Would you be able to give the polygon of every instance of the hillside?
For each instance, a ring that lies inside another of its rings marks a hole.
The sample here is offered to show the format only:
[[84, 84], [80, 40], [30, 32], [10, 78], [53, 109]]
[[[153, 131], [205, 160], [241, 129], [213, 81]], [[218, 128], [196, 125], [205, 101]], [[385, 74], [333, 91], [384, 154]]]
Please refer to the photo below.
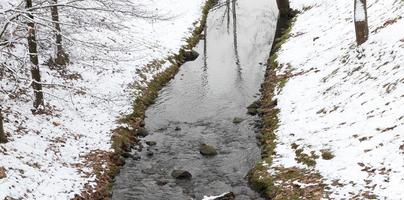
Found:
[[[404, 2], [400, 0], [368, 0], [369, 40], [361, 46], [356, 45], [353, 18], [354, 1], [348, 0], [338, 1], [322, 0], [318, 1], [308, 0], [291, 0], [291, 7], [300, 11], [292, 25], [288, 40], [282, 46], [278, 53], [277, 61], [280, 67], [277, 71], [278, 77], [287, 77], [277, 88], [276, 98], [278, 102], [279, 116], [279, 126], [276, 131], [276, 153], [270, 172], [280, 167], [307, 169], [313, 173], [319, 173], [325, 186], [324, 199], [404, 199], [404, 123], [404, 31]], [[312, 187], [309, 185], [301, 185], [301, 187]]]
[[[177, 52], [190, 34], [195, 22], [200, 18], [203, 1], [164, 0], [146, 2], [132, 1], [143, 10], [159, 15], [161, 19], [134, 17], [126, 18], [97, 10], [81, 12], [61, 6], [64, 35], [66, 50], [69, 54], [71, 62], [65, 70], [60, 71], [50, 68], [47, 62], [53, 50], [48, 48], [46, 41], [51, 36], [45, 35], [47, 26], [38, 25], [38, 36], [41, 42], [40, 68], [45, 82], [44, 90], [46, 115], [35, 115], [31, 112], [32, 106], [32, 94], [30, 87], [29, 69], [19, 68], [20, 64], [1, 51], [0, 60], [15, 69], [17, 76], [22, 78], [15, 81], [14, 76], [0, 75], [0, 101], [5, 122], [4, 126], [9, 142], [5, 144], [0, 144], [0, 170], [5, 168], [5, 177], [0, 179], [0, 199], [7, 197], [31, 199], [70, 199], [83, 191], [86, 184], [94, 186], [96, 177], [92, 167], [94, 159], [88, 155], [101, 155], [105, 152], [111, 152], [111, 130], [117, 127], [117, 119], [132, 111], [132, 103], [138, 92], [132, 85], [143, 80], [150, 80], [154, 75], [169, 65], [164, 65], [159, 69], [147, 69], [140, 78], [139, 73], [150, 61], [163, 59]], [[9, 40], [15, 42], [15, 46], [1, 47], [4, 52], [11, 52], [27, 61], [26, 39], [17, 34], [26, 34], [13, 23], [9, 32], [15, 31]], [[17, 1], [0, 0], [0, 13], [19, 5]], [[83, 6], [91, 7], [91, 2], [84, 2]]]

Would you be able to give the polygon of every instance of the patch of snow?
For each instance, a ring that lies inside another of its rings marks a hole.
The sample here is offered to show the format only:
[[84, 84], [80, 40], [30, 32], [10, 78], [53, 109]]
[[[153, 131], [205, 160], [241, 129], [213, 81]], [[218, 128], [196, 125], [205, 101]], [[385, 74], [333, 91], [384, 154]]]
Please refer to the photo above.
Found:
[[[330, 199], [349, 199], [357, 195], [362, 196], [368, 194], [376, 195], [377, 199], [404, 199], [404, 150], [404, 112], [403, 108], [404, 98], [404, 21], [400, 16], [404, 16], [404, 2], [395, 0], [368, 0], [369, 25], [370, 31], [369, 40], [359, 48], [355, 43], [354, 18], [354, 2], [349, 0], [336, 1], [328, 0], [291, 0], [292, 8], [311, 8], [298, 15], [291, 32], [291, 37], [282, 47], [278, 55], [278, 62], [282, 67], [277, 74], [306, 72], [301, 75], [291, 77], [283, 88], [279, 88], [278, 101], [280, 126], [277, 132], [277, 154], [274, 158], [274, 166], [305, 167], [295, 161], [295, 152], [290, 146], [295, 143], [308, 152], [314, 151], [320, 158], [316, 159], [317, 164], [314, 169], [322, 175], [329, 187]], [[323, 160], [320, 152], [324, 150], [331, 151], [335, 157], [330, 160]], [[394, 23], [385, 23], [396, 19]]]
[[223, 193], [223, 194], [216, 196], [203, 196], [205, 197], [201, 200], [215, 200], [217, 198], [222, 197], [228, 193]]
[[360, 22], [362, 22], [366, 20], [366, 17], [365, 6], [362, 2], [361, 0], [355, 0], [356, 4], [355, 17], [355, 21]]
[[[161, 0], [157, 1], [147, 1], [145, 8], [167, 14], [170, 18], [160, 21], [153, 21], [145, 19], [132, 18], [119, 21], [115, 25], [125, 26], [127, 28], [114, 31], [93, 27], [89, 27], [81, 31], [65, 29], [69, 37], [79, 39], [86, 42], [99, 42], [107, 45], [122, 44], [130, 44], [133, 49], [121, 49], [117, 51], [104, 52], [95, 50], [83, 45], [73, 44], [67, 47], [72, 63], [68, 67], [70, 71], [79, 73], [83, 78], [67, 83], [46, 66], [41, 65], [42, 76], [45, 83], [63, 83], [65, 87], [45, 87], [45, 100], [53, 109], [53, 113], [49, 115], [35, 115], [31, 114], [32, 102], [31, 95], [22, 94], [16, 97], [1, 94], [1, 103], [4, 110], [5, 120], [5, 130], [11, 134], [9, 143], [0, 145], [0, 166], [6, 168], [7, 178], [0, 179], [0, 199], [7, 197], [30, 199], [69, 199], [82, 191], [85, 184], [94, 182], [95, 178], [90, 167], [85, 165], [85, 156], [94, 151], [111, 151], [111, 130], [117, 126], [116, 121], [120, 116], [131, 112], [131, 108], [136, 92], [128, 86], [138, 80], [136, 71], [155, 59], [164, 59], [170, 54], [177, 52], [181, 46], [185, 44], [185, 38], [190, 35], [193, 23], [199, 19], [204, 0]], [[12, 85], [2, 80], [0, 84], [0, 88], [11, 89]], [[149, 79], [159, 71], [153, 71], [145, 74]], [[0, 7], [7, 8], [6, 0], [0, 0]], [[19, 55], [25, 55], [24, 48], [17, 49]], [[165, 64], [160, 71], [165, 69], [169, 64]], [[107, 60], [95, 59], [101, 57]], [[46, 58], [41, 58], [43, 64]]]

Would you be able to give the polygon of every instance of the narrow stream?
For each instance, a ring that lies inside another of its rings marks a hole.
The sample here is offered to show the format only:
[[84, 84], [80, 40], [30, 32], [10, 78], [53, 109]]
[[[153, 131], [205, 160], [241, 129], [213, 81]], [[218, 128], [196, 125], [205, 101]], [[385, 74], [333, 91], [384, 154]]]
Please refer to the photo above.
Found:
[[[218, 7], [212, 10], [209, 15], [205, 35], [206, 39], [201, 41], [195, 49], [201, 54], [197, 60], [184, 64], [176, 76], [160, 93], [155, 105], [151, 106], [146, 113], [146, 129], [151, 133], [142, 141], [154, 141], [158, 144], [154, 146], [145, 146], [142, 152], [135, 152], [141, 160], [129, 159], [117, 178], [113, 190], [113, 200], [176, 200], [201, 199], [206, 195], [217, 195], [227, 192], [233, 192], [239, 200], [261, 199], [260, 195], [249, 188], [246, 178], [248, 172], [260, 158], [260, 150], [257, 142], [254, 124], [258, 117], [248, 116], [246, 107], [259, 98], [258, 93], [265, 74], [265, 63], [270, 51], [275, 32], [278, 11], [275, 0], [227, 0], [219, 3]], [[218, 151], [218, 155], [213, 157], [204, 157], [199, 152], [199, 146], [204, 143], [214, 146]], [[188, 170], [192, 175], [192, 180], [177, 180], [171, 177], [171, 172], [175, 169]], [[245, 119], [239, 124], [233, 124], [234, 117]]]

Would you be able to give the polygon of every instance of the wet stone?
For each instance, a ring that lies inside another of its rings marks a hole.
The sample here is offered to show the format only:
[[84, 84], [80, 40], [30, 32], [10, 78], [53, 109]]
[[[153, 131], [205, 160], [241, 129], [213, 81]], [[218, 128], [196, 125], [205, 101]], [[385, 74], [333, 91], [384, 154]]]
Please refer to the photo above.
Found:
[[248, 108], [247, 114], [248, 112], [249, 115], [253, 115], [253, 116], [258, 114], [258, 109], [254, 108]]
[[155, 154], [151, 151], [147, 151], [146, 154], [148, 157], [151, 157]]
[[192, 178], [192, 174], [190, 172], [183, 170], [173, 170], [171, 174], [171, 176], [175, 178], [176, 179], [182, 179], [180, 180], [186, 179], [190, 179]]
[[137, 135], [141, 137], [145, 137], [150, 134], [148, 132], [144, 127], [141, 128], [139, 128], [138, 132], [137, 130]]
[[250, 115], [257, 115], [259, 111], [257, 110], [260, 108], [260, 104], [259, 101], [256, 101], [249, 106], [247, 108], [248, 111], [246, 112]]
[[236, 116], [233, 120], [234, 125], [235, 124], [238, 124], [244, 121], [244, 119], [237, 117]]
[[193, 50], [185, 50], [183, 56], [184, 54], [184, 60], [185, 62], [192, 61], [196, 60], [199, 56], [199, 53]]
[[257, 133], [256, 135], [256, 139], [259, 140], [261, 140], [263, 137], [261, 133]]
[[153, 141], [146, 141], [145, 143], [149, 146], [153, 146], [157, 145], [157, 142]]
[[202, 144], [201, 146], [200, 144], [199, 150], [202, 155], [207, 156], [214, 156], [218, 154], [216, 149], [212, 146], [206, 144]]
[[133, 160], [140, 160], [141, 158], [141, 156], [137, 155], [135, 155], [131, 157]]
[[124, 158], [128, 158], [132, 156], [129, 152], [125, 152], [123, 153], [122, 154], [122, 155]]
[[157, 185], [162, 186], [163, 186], [169, 183], [169, 181], [167, 180], [157, 180], [156, 183]]

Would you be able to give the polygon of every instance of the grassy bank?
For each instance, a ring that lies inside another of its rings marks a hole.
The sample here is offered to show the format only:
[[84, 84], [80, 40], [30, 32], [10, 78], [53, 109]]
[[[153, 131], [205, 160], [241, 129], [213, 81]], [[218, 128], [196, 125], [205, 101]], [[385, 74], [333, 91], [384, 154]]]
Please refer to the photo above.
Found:
[[[89, 163], [95, 171], [97, 178], [97, 185], [95, 189], [88, 184], [86, 191], [73, 199], [109, 199], [111, 194], [114, 178], [118, 174], [120, 169], [125, 163], [125, 157], [128, 157], [131, 150], [138, 142], [138, 136], [145, 132], [144, 125], [145, 113], [147, 108], [154, 103], [159, 91], [175, 76], [181, 66], [185, 61], [185, 53], [195, 47], [201, 39], [210, 9], [217, 4], [217, 0], [207, 0], [202, 10], [202, 16], [199, 23], [195, 23], [194, 30], [190, 37], [186, 39], [187, 44], [182, 47], [178, 53], [169, 57], [165, 60], [160, 61], [156, 60], [145, 67], [145, 70], [150, 69], [160, 69], [165, 63], [169, 62], [170, 66], [163, 71], [155, 75], [152, 80], [147, 82], [144, 86], [139, 86], [135, 84], [137, 91], [140, 91], [133, 103], [133, 110], [130, 115], [122, 117], [118, 122], [123, 125], [114, 130], [111, 140], [114, 152], [95, 152], [88, 156]], [[101, 167], [107, 163], [108, 167]]]
[[267, 62], [267, 69], [264, 82], [262, 85], [262, 96], [260, 101], [263, 126], [261, 133], [260, 141], [262, 150], [262, 161], [255, 166], [249, 173], [249, 181], [254, 190], [261, 192], [266, 197], [270, 199], [298, 199], [303, 197], [306, 199], [317, 199], [321, 197], [323, 191], [323, 187], [301, 188], [293, 185], [293, 181], [299, 181], [303, 183], [317, 183], [321, 177], [317, 174], [307, 170], [296, 168], [277, 168], [273, 169], [273, 173], [268, 172], [269, 168], [272, 164], [273, 155], [275, 155], [276, 141], [276, 136], [275, 132], [278, 127], [279, 120], [278, 117], [279, 110], [277, 107], [277, 101], [274, 97], [277, 88], [281, 88], [287, 83], [287, 76], [277, 76], [276, 71], [279, 67], [277, 61], [277, 52], [290, 36], [290, 32], [298, 12], [291, 9], [289, 16], [283, 16], [278, 19], [276, 34], [272, 49], [271, 50], [270, 57]]

